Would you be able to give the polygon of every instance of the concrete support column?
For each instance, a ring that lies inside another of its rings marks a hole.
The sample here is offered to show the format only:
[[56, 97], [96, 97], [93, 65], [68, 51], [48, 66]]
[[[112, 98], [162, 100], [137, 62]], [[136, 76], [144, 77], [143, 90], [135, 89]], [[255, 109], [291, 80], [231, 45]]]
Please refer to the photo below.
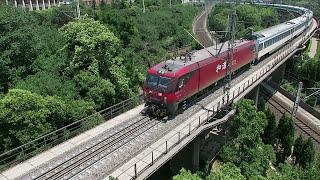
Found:
[[14, 4], [16, 8], [17, 6], [17, 0], [14, 0]]
[[36, 1], [36, 10], [40, 10], [39, 5], [39, 4], [38, 0], [34, 0]]
[[256, 88], [255, 86], [254, 93], [254, 100], [255, 106], [257, 106], [259, 99], [260, 83], [259, 86], [258, 84]]
[[53, 1], [54, 6], [56, 6], [56, 1], [54, 0]]
[[46, 1], [42, 0], [42, 10], [46, 9], [45, 8], [45, 2]]
[[60, 0], [58, 0], [58, 7], [60, 7]]
[[33, 11], [33, 7], [32, 0], [29, 0], [29, 7], [30, 11]]
[[193, 170], [195, 170], [199, 169], [199, 163], [200, 147], [200, 140], [199, 138], [195, 138], [193, 141], [192, 157], [192, 166]]
[[51, 4], [50, 0], [48, 0], [48, 8], [51, 8]]
[[278, 84], [280, 84], [283, 79], [285, 74], [286, 64], [287, 63], [283, 63], [281, 66], [272, 73], [272, 81]]
[[286, 61], [283, 65], [282, 63], [281, 77], [281, 81], [284, 79], [286, 67]]
[[8, 5], [8, 0], [6, 0], [6, 5]]

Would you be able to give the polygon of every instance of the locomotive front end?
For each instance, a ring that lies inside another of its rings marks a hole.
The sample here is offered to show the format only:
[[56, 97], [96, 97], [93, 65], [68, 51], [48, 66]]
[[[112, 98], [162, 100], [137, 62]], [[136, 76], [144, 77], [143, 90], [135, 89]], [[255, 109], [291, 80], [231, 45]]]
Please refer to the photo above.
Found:
[[149, 73], [147, 77], [147, 79], [144, 86], [144, 91], [146, 102], [146, 104], [153, 115], [161, 117], [162, 116], [164, 116], [168, 114], [173, 114], [176, 109], [172, 103], [174, 100], [173, 90], [175, 86], [176, 81], [171, 77], [166, 76], [163, 74], [156, 73], [158, 74]]

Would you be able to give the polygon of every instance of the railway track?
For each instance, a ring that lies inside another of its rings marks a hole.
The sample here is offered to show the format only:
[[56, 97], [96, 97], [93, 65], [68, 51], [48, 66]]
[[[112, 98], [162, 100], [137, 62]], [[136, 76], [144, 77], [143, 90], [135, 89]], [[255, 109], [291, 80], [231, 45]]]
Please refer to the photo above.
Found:
[[109, 136], [102, 140], [99, 140], [99, 142], [94, 144], [90, 147], [87, 147], [87, 149], [77, 154], [74, 154], [72, 158], [66, 160], [62, 163], [48, 170], [37, 177], [32, 179], [68, 179], [72, 178], [78, 174], [94, 164], [107, 156], [116, 150], [128, 143], [135, 138], [149, 129], [155, 126], [161, 122], [159, 121], [153, 121], [155, 120], [145, 116], [138, 119], [117, 131], [113, 134], [109, 134]]
[[[314, 130], [306, 123], [300, 118], [302, 117], [297, 116], [295, 122], [296, 127], [297, 127], [308, 136], [312, 138], [317, 145], [318, 146], [320, 146], [320, 133]], [[273, 107], [278, 111], [282, 113], [285, 112], [291, 114], [291, 108], [286, 107], [280, 103], [275, 100], [274, 98], [269, 96], [268, 93], [263, 90], [261, 90], [263, 96], [267, 97], [268, 99], [269, 104]]]
[[210, 35], [208, 31], [207, 30], [207, 18], [209, 13], [210, 13], [213, 6], [211, 6], [208, 8], [203, 12], [201, 14], [197, 19], [194, 24], [195, 28], [194, 29], [195, 36], [197, 40], [201, 42], [205, 47], [209, 47], [213, 45], [213, 43]]

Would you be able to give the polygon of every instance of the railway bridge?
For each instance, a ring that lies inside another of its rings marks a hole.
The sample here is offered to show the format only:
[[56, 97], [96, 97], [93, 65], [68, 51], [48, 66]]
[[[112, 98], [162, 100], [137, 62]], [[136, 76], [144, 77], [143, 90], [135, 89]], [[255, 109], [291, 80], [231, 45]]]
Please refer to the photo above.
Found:
[[[192, 165], [197, 166], [199, 162], [199, 144], [196, 137], [208, 128], [212, 128], [224, 123], [233, 115], [234, 111], [230, 111], [225, 117], [214, 121], [210, 121], [214, 116], [218, 114], [227, 103], [236, 102], [250, 92], [259, 92], [259, 84], [262, 82], [276, 71], [311, 38], [313, 34], [318, 27], [318, 22], [314, 19], [310, 27], [302, 34], [247, 71], [241, 73], [231, 81], [231, 88], [229, 96], [229, 102], [223, 101], [223, 87], [218, 86], [198, 100], [191, 104], [172, 119], [167, 119], [163, 120], [153, 119], [143, 114], [144, 105], [140, 105], [135, 108], [116, 116], [126, 106], [132, 102], [137, 102], [129, 100], [107, 109], [99, 112], [83, 120], [74, 123], [73, 125], [94, 118], [102, 118], [110, 120], [98, 126], [60, 144], [5, 171], [0, 174], [0, 180], [19, 179], [109, 179], [109, 176], [124, 180], [133, 179], [146, 179], [181, 150], [188, 144], [193, 141], [193, 150]], [[46, 136], [39, 138], [30, 144], [24, 145], [4, 154], [0, 155], [0, 163], [5, 159], [9, 159], [13, 157], [28, 155], [28, 150], [34, 148], [34, 143], [45, 144], [56, 144], [58, 143], [49, 139], [53, 136], [57, 139], [64, 139], [66, 131], [76, 127], [74, 126], [68, 126], [67, 128], [58, 130]], [[81, 125], [77, 126], [81, 130]], [[58, 132], [62, 134], [57, 135]]]

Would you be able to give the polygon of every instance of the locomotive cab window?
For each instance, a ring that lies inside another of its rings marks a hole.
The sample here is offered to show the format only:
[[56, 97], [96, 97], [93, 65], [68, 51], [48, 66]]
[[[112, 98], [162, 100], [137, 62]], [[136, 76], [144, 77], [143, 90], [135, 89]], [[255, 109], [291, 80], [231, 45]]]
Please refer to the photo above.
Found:
[[159, 85], [158, 84], [159, 77], [155, 75], [149, 75], [147, 83], [150, 85], [155, 86]]
[[159, 80], [158, 86], [161, 88], [167, 89], [170, 83], [171, 79], [171, 78], [164, 77], [160, 77]]

